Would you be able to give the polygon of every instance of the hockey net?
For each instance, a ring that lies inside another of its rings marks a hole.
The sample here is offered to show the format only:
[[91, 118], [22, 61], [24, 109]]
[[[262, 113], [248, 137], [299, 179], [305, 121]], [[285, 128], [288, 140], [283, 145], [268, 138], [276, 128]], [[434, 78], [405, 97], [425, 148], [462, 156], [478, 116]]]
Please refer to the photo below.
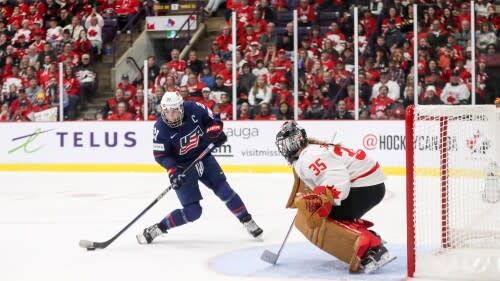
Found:
[[498, 280], [500, 273], [500, 190], [498, 174], [500, 115], [493, 105], [469, 106], [413, 106], [408, 108], [406, 120], [407, 154], [407, 194], [408, 268], [408, 276], [471, 280]]

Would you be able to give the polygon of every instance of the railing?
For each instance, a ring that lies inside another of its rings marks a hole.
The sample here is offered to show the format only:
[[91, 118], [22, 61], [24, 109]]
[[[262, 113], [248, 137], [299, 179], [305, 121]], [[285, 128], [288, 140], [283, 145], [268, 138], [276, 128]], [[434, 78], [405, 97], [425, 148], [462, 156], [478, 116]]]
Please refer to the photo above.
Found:
[[148, 13], [149, 7], [141, 6], [137, 13], [130, 19], [128, 21], [126, 25], [122, 29], [118, 30], [116, 35], [113, 39], [111, 45], [112, 43], [113, 55], [113, 64], [116, 63], [117, 57], [120, 54], [117, 54], [119, 44], [122, 39], [122, 35], [125, 34], [129, 37], [127, 43], [132, 47], [134, 40], [132, 30], [140, 30], [144, 28], [144, 24], [140, 24], [140, 19], [145, 17]]
[[198, 24], [204, 22], [203, 3], [201, 0], [197, 0], [199, 1], [196, 1], [196, 7], [189, 15], [186, 20], [182, 25], [175, 33], [172, 39], [171, 43], [172, 49], [175, 47], [176, 40], [180, 39], [181, 31], [182, 33], [187, 26], [187, 33], [183, 33], [189, 38], [191, 38], [191, 20], [190, 20], [192, 16], [196, 16]]
[[131, 61], [134, 66], [136, 67], [137, 71], [141, 71], [141, 69], [136, 61], [133, 57], [128, 56], [128, 57], [126, 58], [128, 63], [129, 62]]

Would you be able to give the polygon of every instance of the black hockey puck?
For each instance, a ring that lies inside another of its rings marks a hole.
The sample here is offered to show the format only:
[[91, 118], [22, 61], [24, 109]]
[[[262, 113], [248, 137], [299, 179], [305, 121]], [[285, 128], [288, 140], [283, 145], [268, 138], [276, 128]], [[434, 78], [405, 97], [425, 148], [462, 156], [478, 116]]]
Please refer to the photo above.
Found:
[[88, 251], [92, 251], [96, 249], [97, 248], [87, 248]]

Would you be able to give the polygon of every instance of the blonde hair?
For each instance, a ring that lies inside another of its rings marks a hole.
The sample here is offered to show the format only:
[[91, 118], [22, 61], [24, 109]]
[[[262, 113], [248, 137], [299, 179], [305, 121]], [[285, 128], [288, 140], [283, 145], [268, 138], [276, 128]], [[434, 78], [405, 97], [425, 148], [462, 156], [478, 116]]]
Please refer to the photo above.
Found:
[[320, 145], [332, 146], [337, 147], [341, 147], [341, 144], [339, 143], [329, 143], [325, 141], [320, 140], [313, 138], [307, 138], [307, 144]]

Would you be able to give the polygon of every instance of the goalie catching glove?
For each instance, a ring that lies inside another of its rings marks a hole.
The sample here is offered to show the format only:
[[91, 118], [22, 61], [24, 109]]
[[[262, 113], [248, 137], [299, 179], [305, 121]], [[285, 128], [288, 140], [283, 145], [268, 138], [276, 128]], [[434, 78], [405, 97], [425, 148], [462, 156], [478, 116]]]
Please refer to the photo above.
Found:
[[335, 198], [338, 198], [339, 193], [334, 187], [326, 186], [318, 186], [312, 191], [308, 191], [304, 193], [297, 193], [294, 202], [293, 207], [298, 208], [298, 211], [303, 215], [306, 220], [307, 225], [311, 228], [315, 228], [321, 226], [322, 221], [328, 216], [332, 209], [332, 203]]
[[207, 135], [210, 140], [215, 146], [215, 147], [219, 147], [227, 141], [227, 137], [223, 130], [223, 122], [219, 120], [214, 120], [212, 124], [207, 127], [206, 132]]

